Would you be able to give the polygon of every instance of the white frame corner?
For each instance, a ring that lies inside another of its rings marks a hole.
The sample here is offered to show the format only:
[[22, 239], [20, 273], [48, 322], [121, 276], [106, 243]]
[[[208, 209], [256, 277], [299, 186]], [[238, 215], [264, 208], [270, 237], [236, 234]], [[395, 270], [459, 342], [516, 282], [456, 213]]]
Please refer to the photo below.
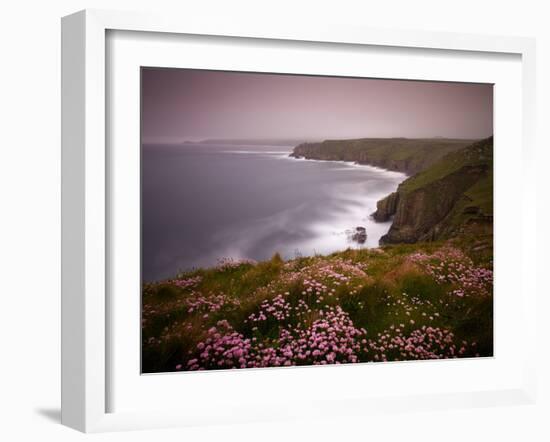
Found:
[[[106, 34], [107, 30], [146, 31], [320, 42], [486, 52], [512, 53], [522, 56], [523, 92], [523, 169], [525, 179], [523, 196], [534, 204], [528, 205], [534, 218], [535, 196], [528, 191], [535, 188], [534, 160], [535, 126], [535, 40], [527, 38], [405, 31], [396, 31], [330, 26], [295, 27], [262, 23], [227, 22], [222, 25], [195, 17], [161, 17], [148, 14], [87, 10], [62, 18], [62, 424], [84, 432], [175, 426], [181, 425], [181, 417], [176, 413], [141, 416], [106, 412], [108, 346], [106, 342], [107, 315], [106, 302], [106, 217], [107, 213], [106, 176], [106, 82], [105, 78], [106, 56]], [[518, 391], [496, 392], [493, 396], [485, 395], [483, 401], [488, 405], [503, 403], [533, 403], [536, 391], [534, 354], [530, 354], [524, 388]], [[528, 314], [536, 316], [536, 286], [533, 280], [526, 295]], [[438, 406], [469, 406], [468, 398], [446, 397], [438, 399]], [[406, 404], [425, 408], [432, 399], [420, 398], [415, 402], [409, 399]], [[536, 332], [534, 322], [528, 332], [533, 338]], [[384, 399], [382, 406], [398, 409]]]

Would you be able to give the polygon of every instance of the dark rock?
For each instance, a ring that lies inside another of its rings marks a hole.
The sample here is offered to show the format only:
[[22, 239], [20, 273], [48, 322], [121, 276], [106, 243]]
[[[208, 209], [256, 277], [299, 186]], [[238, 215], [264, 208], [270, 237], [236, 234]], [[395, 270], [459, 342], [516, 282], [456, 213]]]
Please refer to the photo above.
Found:
[[484, 199], [475, 200], [468, 191], [476, 185], [478, 199], [480, 191], [484, 193], [485, 200], [492, 197], [492, 155], [493, 141], [491, 137], [443, 159], [440, 163], [433, 166], [435, 170], [427, 172], [418, 179], [412, 177], [400, 185], [397, 192], [378, 202], [377, 209], [373, 217], [378, 220], [387, 220], [393, 213], [393, 221], [388, 233], [381, 238], [380, 243], [413, 243], [421, 241], [435, 241], [462, 235], [468, 230], [488, 233], [492, 232], [492, 214], [479, 205]]
[[476, 206], [467, 206], [469, 207], [465, 207], [463, 211], [464, 214], [479, 214], [480, 212], [480, 208]]
[[365, 243], [367, 238], [366, 228], [361, 226], [357, 226], [359, 227], [356, 227], [351, 236], [352, 240], [361, 244]]
[[373, 219], [378, 222], [384, 222], [390, 220], [391, 218], [396, 212], [399, 199], [399, 195], [398, 192], [394, 192], [385, 198], [377, 202], [377, 209], [372, 215]]
[[482, 166], [466, 166], [451, 174], [418, 189], [400, 196], [391, 228], [380, 240], [384, 243], [413, 243], [419, 241], [433, 241], [439, 238], [444, 230], [444, 220], [464, 194], [478, 179], [486, 173], [486, 168]]

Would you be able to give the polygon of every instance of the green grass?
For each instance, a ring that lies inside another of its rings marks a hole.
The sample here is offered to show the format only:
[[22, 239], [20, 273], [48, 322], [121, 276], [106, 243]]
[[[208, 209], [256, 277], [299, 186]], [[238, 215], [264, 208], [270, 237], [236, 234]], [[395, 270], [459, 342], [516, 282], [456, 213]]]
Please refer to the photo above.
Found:
[[[493, 139], [490, 137], [448, 154], [427, 168], [402, 182], [391, 200], [382, 200], [375, 216], [386, 219], [388, 215], [394, 214], [394, 221], [387, 235], [383, 238], [383, 242], [413, 242], [427, 240], [440, 240], [465, 236], [470, 237], [476, 235], [484, 236], [492, 233], [493, 197]], [[389, 204], [395, 200], [398, 204]]]
[[297, 155], [308, 158], [332, 160], [354, 161], [364, 164], [368, 164], [393, 170], [414, 174], [427, 168], [448, 154], [454, 152], [471, 144], [476, 140], [450, 139], [441, 138], [421, 139], [393, 138], [369, 138], [365, 139], [345, 140], [327, 140], [320, 143], [305, 143], [296, 147], [293, 152]]
[[[493, 146], [492, 138], [490, 138], [471, 145], [466, 148], [446, 154], [429, 168], [404, 181], [399, 187], [400, 192], [408, 193], [448, 176], [466, 166], [485, 166], [492, 170], [493, 158], [492, 152]], [[479, 193], [485, 189], [481, 188], [477, 192]]]
[[[276, 254], [271, 260], [254, 264], [246, 263], [208, 269], [200, 269], [161, 283], [145, 285], [143, 291], [143, 372], [173, 371], [180, 366], [186, 367], [189, 360], [198, 354], [197, 346], [207, 338], [210, 328], [219, 326], [219, 321], [226, 321], [236, 333], [246, 339], [276, 347], [282, 329], [292, 330], [309, 327], [332, 308], [340, 307], [358, 329], [364, 328], [372, 342], [376, 342], [379, 333], [384, 334], [393, 327], [401, 327], [407, 334], [426, 325], [452, 331], [458, 347], [463, 340], [474, 344], [463, 356], [492, 355], [492, 282], [483, 293], [470, 293], [462, 298], [449, 294], [461, 285], [456, 282], [441, 282], [430, 272], [428, 264], [413, 259], [419, 251], [431, 265], [456, 255], [471, 268], [492, 268], [492, 255], [470, 257], [468, 249], [454, 243], [437, 242], [407, 245], [394, 245], [372, 250], [347, 250], [326, 256], [304, 257], [285, 262]], [[266, 311], [266, 306], [273, 304], [278, 295], [282, 298], [289, 309], [288, 317], [281, 319], [269, 316], [264, 320], [254, 322], [249, 319]], [[307, 280], [326, 284], [329, 296], [307, 292]], [[328, 269], [348, 278], [344, 284], [326, 275]], [[360, 353], [360, 361], [369, 362], [372, 357], [372, 352]], [[187, 281], [197, 277], [196, 282], [178, 287], [178, 281]], [[220, 304], [214, 309], [209, 303]]]
[[486, 177], [479, 181], [466, 192], [466, 196], [470, 199], [470, 205], [476, 206], [480, 208], [483, 214], [488, 216], [493, 215], [493, 170], [492, 167]]

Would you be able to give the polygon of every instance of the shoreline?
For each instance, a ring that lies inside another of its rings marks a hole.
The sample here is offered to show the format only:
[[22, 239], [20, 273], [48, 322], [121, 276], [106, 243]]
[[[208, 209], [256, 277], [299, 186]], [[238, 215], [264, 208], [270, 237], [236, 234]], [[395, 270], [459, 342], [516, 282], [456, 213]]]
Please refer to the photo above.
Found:
[[[303, 161], [326, 162], [342, 163], [346, 165], [358, 167], [367, 167], [377, 172], [384, 173], [400, 174], [404, 177], [397, 185], [395, 189], [377, 201], [377, 209], [367, 216], [377, 224], [381, 224], [392, 220], [379, 219], [375, 215], [378, 210], [378, 206], [380, 202], [385, 200], [398, 191], [400, 185], [405, 181], [412, 176], [404, 172], [392, 170], [366, 163], [361, 163], [357, 161], [336, 160], [309, 158], [295, 154], [294, 151], [288, 156], [290, 158]], [[382, 237], [386, 235], [391, 228], [391, 223], [387, 233], [379, 239], [378, 248], [382, 245], [381, 243]]]
[[326, 140], [319, 142], [303, 143], [295, 146], [291, 156], [297, 158], [314, 159], [336, 161], [354, 161], [358, 163], [377, 167], [396, 172], [404, 173], [410, 177], [432, 165], [447, 154], [461, 149], [480, 140], [452, 139], [427, 139], [421, 138], [417, 139], [399, 138], [361, 138], [359, 139], [333, 140]]
[[[295, 251], [299, 251], [302, 256], [326, 255], [352, 248], [376, 249], [381, 246], [379, 238], [388, 232], [392, 224], [375, 222], [370, 213], [375, 210], [377, 201], [393, 191], [407, 178], [405, 174], [351, 161], [306, 160], [312, 163], [308, 166], [305, 162], [285, 165], [285, 161], [278, 166], [280, 171], [293, 169], [302, 170], [307, 174], [330, 169], [338, 170], [335, 174], [335, 186], [327, 196], [331, 202], [333, 193], [337, 200], [342, 199], [346, 206], [335, 211], [331, 204], [321, 210], [324, 215], [300, 226], [300, 230], [307, 230], [307, 236], [288, 243], [283, 238], [282, 247], [266, 248], [259, 257], [256, 253], [249, 253], [248, 246], [241, 250], [238, 241], [234, 244], [241, 252], [236, 253], [236, 249], [225, 245], [217, 250], [213, 250], [213, 259], [209, 263], [194, 259], [192, 265], [176, 266], [172, 272], [154, 272], [142, 281], [148, 283], [161, 281], [180, 273], [186, 273], [201, 268], [215, 268], [217, 258], [248, 258], [256, 260], [264, 260], [273, 253], [278, 252], [287, 260], [293, 258]], [[271, 156], [265, 149], [255, 149], [247, 146], [246, 150], [234, 151], [230, 148], [221, 152], [237, 157], [243, 154], [247, 156], [257, 154], [262, 157], [270, 157], [269, 161], [286, 160], [292, 161], [305, 159], [291, 157], [292, 148], [281, 149], [280, 153]], [[365, 243], [354, 242], [349, 238], [356, 226], [365, 227], [367, 232], [367, 239]], [[249, 236], [251, 242], [255, 236], [256, 228], [254, 224], [245, 236]], [[351, 182], [348, 187], [340, 188], [338, 182], [342, 180]], [[262, 230], [258, 235], [260, 239], [265, 236]], [[315, 190], [317, 180], [310, 184]], [[292, 223], [300, 222], [302, 218], [298, 217]], [[320, 162], [327, 163], [324, 167]]]
[[412, 175], [400, 170], [395, 170], [386, 168], [369, 163], [365, 163], [357, 161], [351, 160], [338, 160], [315, 158], [310, 158], [300, 155], [295, 155], [293, 151], [287, 156], [295, 160], [318, 162], [325, 162], [340, 163], [351, 166], [364, 167], [368, 167], [380, 172], [391, 173], [399, 174], [404, 175], [403, 181], [412, 176]]

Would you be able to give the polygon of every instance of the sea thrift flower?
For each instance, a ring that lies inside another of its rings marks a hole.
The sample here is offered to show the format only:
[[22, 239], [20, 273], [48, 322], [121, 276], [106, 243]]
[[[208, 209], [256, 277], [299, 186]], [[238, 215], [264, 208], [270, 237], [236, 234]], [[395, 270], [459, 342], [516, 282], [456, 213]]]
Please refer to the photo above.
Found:
[[459, 297], [470, 296], [487, 296], [492, 294], [493, 286], [493, 271], [487, 268], [475, 266], [472, 260], [459, 250], [453, 248], [447, 247], [437, 251], [432, 254], [427, 254], [419, 252], [409, 255], [408, 259], [413, 262], [422, 266], [428, 274], [432, 275], [437, 283], [454, 285], [456, 288], [452, 290], [449, 294]]

